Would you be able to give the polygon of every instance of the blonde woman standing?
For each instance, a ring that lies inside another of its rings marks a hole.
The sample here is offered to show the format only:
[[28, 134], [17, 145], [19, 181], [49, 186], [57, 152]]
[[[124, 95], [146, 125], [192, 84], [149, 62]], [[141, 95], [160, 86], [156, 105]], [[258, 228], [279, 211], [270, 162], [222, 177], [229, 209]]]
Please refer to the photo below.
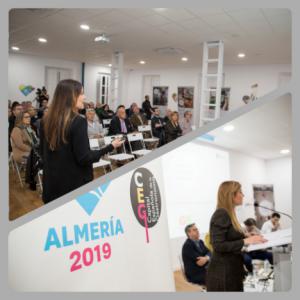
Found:
[[236, 206], [242, 205], [244, 195], [243, 194], [240, 183], [235, 181], [226, 181], [221, 184], [218, 191], [217, 208], [212, 217], [210, 223], [210, 239], [213, 249], [211, 261], [208, 267], [206, 284], [207, 284], [207, 291], [243, 291], [243, 282], [245, 274], [242, 252], [242, 247], [252, 244], [262, 243], [266, 241], [261, 235], [254, 235], [250, 237], [245, 236], [236, 216], [235, 209]]

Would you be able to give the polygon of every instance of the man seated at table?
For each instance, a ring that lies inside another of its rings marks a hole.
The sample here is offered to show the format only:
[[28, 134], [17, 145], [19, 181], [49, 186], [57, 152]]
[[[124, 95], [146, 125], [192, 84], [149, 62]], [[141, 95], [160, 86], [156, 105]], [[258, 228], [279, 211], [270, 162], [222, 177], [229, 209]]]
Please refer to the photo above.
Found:
[[276, 231], [281, 229], [280, 220], [281, 217], [279, 213], [275, 212], [271, 215], [271, 216], [270, 220], [266, 221], [263, 225], [261, 231], [264, 234]]
[[[273, 265], [273, 253], [266, 250], [254, 250], [256, 251], [244, 252], [243, 254], [244, 260], [244, 264], [248, 272], [252, 273], [253, 269], [252, 260], [264, 260], [262, 261], [268, 260], [271, 265]], [[248, 237], [252, 235], [262, 234], [261, 233], [257, 226], [256, 222], [254, 218], [249, 218], [244, 221], [245, 228], [244, 226], [244, 228], [245, 236]]]
[[208, 263], [210, 259], [210, 252], [207, 248], [204, 243], [200, 238], [199, 230], [194, 223], [185, 227], [185, 232], [187, 236], [187, 239], [184, 244], [182, 250], [182, 257], [184, 265], [185, 274], [188, 281], [196, 284], [205, 285], [205, 281]]
[[86, 116], [88, 127], [88, 137], [91, 138], [101, 138], [104, 136], [104, 132], [102, 124], [101, 124], [97, 121], [95, 121], [95, 111], [93, 108], [89, 108], [87, 109], [86, 110]]

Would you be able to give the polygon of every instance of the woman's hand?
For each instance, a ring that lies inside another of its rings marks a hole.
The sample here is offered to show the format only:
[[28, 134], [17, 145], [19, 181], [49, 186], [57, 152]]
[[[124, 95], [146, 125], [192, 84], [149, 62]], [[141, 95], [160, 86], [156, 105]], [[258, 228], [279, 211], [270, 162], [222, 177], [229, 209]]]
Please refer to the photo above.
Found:
[[123, 143], [124, 141], [119, 138], [116, 138], [116, 139], [112, 141], [112, 146], [115, 148], [113, 149], [120, 147]]
[[246, 245], [255, 244], [259, 244], [267, 242], [267, 240], [261, 235], [254, 235], [244, 239], [244, 244]]

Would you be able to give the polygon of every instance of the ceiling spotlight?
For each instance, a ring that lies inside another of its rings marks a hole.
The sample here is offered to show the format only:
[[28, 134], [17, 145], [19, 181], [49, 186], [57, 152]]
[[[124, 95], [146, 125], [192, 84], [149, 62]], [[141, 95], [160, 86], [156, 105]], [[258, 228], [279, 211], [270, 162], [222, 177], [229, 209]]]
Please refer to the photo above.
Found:
[[237, 56], [240, 58], [244, 58], [246, 56], [245, 53], [239, 53]]
[[181, 60], [185, 62], [189, 60], [188, 59], [187, 57], [182, 57]]
[[97, 42], [105, 43], [109, 43], [110, 41], [110, 40], [106, 35], [105, 33], [104, 33], [100, 35], [96, 37], [95, 37], [94, 41]]
[[289, 154], [290, 152], [290, 150], [288, 149], [284, 149], [280, 150], [280, 153], [283, 154]]
[[234, 130], [236, 128], [232, 125], [227, 125], [223, 127], [223, 129], [225, 132], [229, 132]]
[[47, 43], [47, 39], [45, 38], [40, 37], [39, 39], [38, 37], [38, 41], [42, 43]]
[[108, 64], [108, 67], [112, 67], [112, 64]]
[[10, 48], [14, 51], [19, 51], [21, 49], [19, 47], [13, 46]]
[[90, 29], [90, 26], [86, 24], [81, 24], [80, 27], [82, 30], [86, 30], [86, 31]]
[[167, 8], [154, 8], [154, 10], [158, 12], [162, 12], [167, 10]]
[[146, 64], [146, 62], [142, 60], [138, 63], [142, 64]]

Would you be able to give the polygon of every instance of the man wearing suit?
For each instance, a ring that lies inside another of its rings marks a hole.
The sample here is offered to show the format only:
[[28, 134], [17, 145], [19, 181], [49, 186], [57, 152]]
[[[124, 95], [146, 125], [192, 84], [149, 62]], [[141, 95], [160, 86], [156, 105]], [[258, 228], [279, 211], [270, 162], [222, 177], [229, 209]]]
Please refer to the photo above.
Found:
[[209, 251], [202, 240], [200, 239], [200, 235], [198, 229], [195, 224], [190, 224], [185, 227], [185, 232], [187, 236], [187, 239], [184, 244], [182, 250], [182, 257], [184, 265], [185, 273], [186, 276], [189, 281], [196, 284], [205, 285], [206, 273], [207, 268], [211, 253]]
[[153, 110], [154, 110], [154, 114], [151, 120], [151, 124], [153, 136], [159, 139], [159, 147], [163, 145], [165, 142], [165, 137], [164, 126], [165, 124], [163, 120], [160, 116], [160, 111], [158, 107], [154, 107]]
[[126, 115], [125, 108], [123, 105], [120, 105], [117, 109], [116, 114], [117, 115], [113, 117], [110, 124], [108, 136], [109, 135], [127, 134], [133, 132], [133, 127]]
[[149, 124], [147, 119], [144, 115], [140, 113], [140, 110], [137, 104], [136, 104], [131, 107], [133, 113], [132, 113], [130, 117], [130, 121], [134, 128], [134, 130], [138, 130], [138, 126], [145, 125]]

